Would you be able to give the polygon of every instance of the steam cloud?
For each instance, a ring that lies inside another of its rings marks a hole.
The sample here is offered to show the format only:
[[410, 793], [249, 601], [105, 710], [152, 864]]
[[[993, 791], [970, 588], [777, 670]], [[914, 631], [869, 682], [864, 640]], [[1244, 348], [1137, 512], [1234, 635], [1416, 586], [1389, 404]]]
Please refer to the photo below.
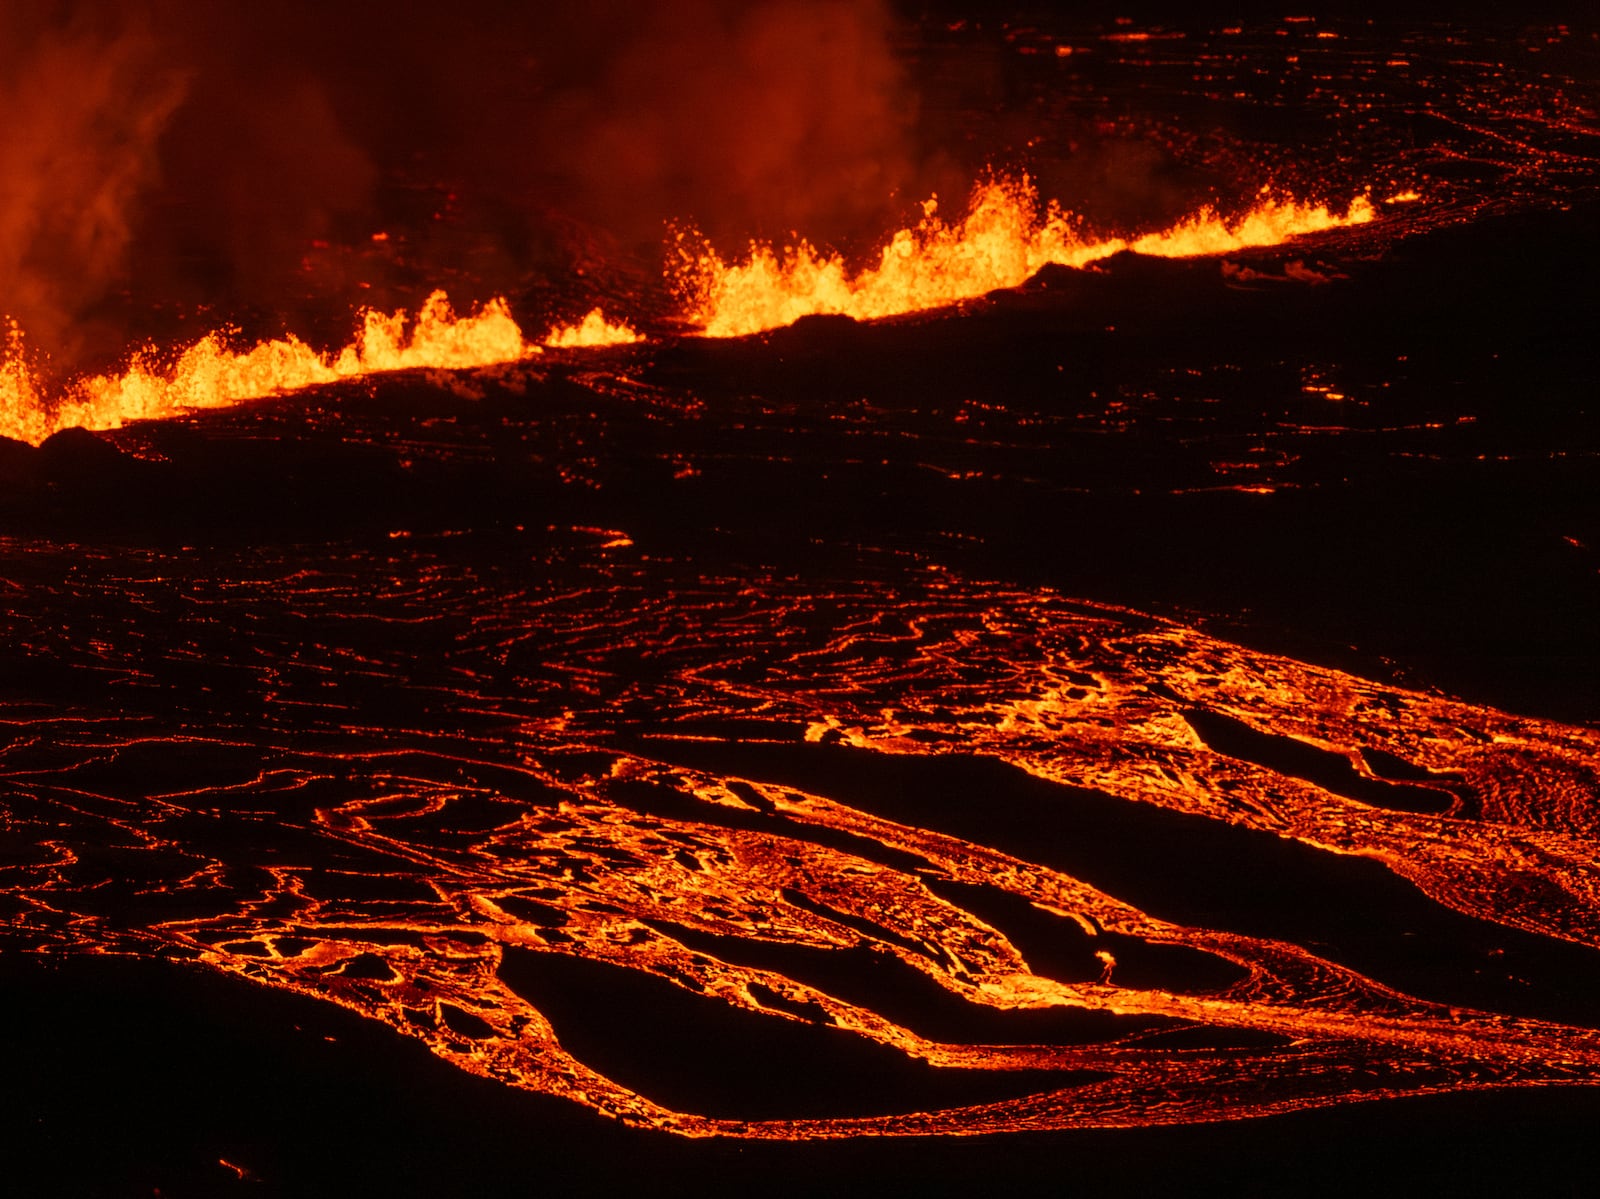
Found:
[[913, 108], [892, 44], [892, 16], [880, 0], [686, 0], [668, 5], [619, 0], [540, 5], [494, 0], [414, 7], [391, 3], [218, 5], [189, 0], [126, 0], [121, 5], [63, 3], [34, 12], [0, 9], [0, 307], [63, 366], [99, 365], [133, 339], [170, 337], [227, 319], [345, 332], [355, 304], [412, 304], [439, 283], [467, 302], [497, 291], [532, 293], [595, 259], [658, 259], [664, 221], [685, 217], [715, 236], [781, 235], [795, 228], [837, 237], [883, 228], [889, 196], [913, 183], [907, 135]]

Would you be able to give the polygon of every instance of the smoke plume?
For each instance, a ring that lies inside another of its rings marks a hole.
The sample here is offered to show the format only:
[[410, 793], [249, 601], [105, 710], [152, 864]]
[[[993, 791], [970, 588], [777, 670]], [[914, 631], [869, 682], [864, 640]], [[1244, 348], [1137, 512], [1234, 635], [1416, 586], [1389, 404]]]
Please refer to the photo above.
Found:
[[635, 282], [658, 270], [666, 221], [683, 219], [730, 241], [800, 231], [827, 239], [873, 234], [886, 225], [896, 191], [914, 186], [907, 133], [913, 108], [894, 46], [893, 16], [880, 0], [684, 0], [669, 4], [608, 0], [532, 5], [506, 0], [463, 0], [448, 6], [357, 1], [331, 6], [300, 0], [249, 6], [182, 0], [88, 1], [0, 11], [0, 310], [22, 323], [32, 343], [66, 367], [102, 364], [132, 340], [175, 339], [230, 320], [263, 334], [291, 326], [342, 336], [354, 307], [412, 305], [441, 284], [465, 304], [499, 292], [540, 296], [616, 261], [635, 264]]
[[73, 325], [118, 282], [134, 231], [132, 223], [138, 200], [160, 178], [156, 141], [184, 95], [186, 78], [164, 61], [149, 30], [116, 19], [94, 21], [80, 13], [55, 21], [7, 6], [0, 15], [0, 306], [42, 344], [61, 351], [76, 343]]

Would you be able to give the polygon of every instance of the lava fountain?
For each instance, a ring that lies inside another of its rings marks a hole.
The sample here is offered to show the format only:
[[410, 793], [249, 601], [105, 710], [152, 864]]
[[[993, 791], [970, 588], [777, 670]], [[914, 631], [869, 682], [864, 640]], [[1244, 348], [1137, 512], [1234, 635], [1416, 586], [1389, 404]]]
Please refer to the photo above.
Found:
[[1123, 251], [1172, 258], [1228, 253], [1245, 248], [1276, 245], [1298, 236], [1371, 221], [1377, 215], [1369, 197], [1357, 196], [1341, 215], [1326, 206], [1303, 203], [1262, 192], [1249, 212], [1231, 221], [1212, 208], [1203, 209], [1163, 230], [1124, 237], [1097, 238], [1084, 233], [1081, 222], [1053, 199], [1042, 210], [1036, 186], [1024, 176], [993, 176], [974, 187], [964, 216], [952, 222], [940, 216], [936, 197], [923, 202], [923, 218], [914, 226], [896, 231], [882, 249], [877, 264], [853, 273], [841, 254], [823, 252], [803, 239], [781, 251], [769, 244], [752, 243], [744, 260], [727, 263], [702, 239], [686, 232], [677, 239], [677, 286], [692, 319], [711, 337], [734, 337], [784, 326], [810, 314], [843, 314], [858, 319], [873, 319], [947, 306], [1019, 284], [1048, 264], [1080, 268]]

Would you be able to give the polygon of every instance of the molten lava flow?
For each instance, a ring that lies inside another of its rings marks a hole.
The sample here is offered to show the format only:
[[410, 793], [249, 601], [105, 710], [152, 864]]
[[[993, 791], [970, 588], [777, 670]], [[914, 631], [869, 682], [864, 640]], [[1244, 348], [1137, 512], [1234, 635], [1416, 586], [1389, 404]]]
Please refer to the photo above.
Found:
[[[94, 672], [81, 706], [0, 705], [0, 763], [8, 782], [0, 879], [0, 944], [8, 951], [168, 957], [344, 1007], [483, 1077], [679, 1135], [780, 1139], [989, 1133], [1214, 1121], [1405, 1095], [1597, 1082], [1600, 1030], [1582, 1001], [1600, 931], [1593, 867], [1600, 830], [1600, 731], [1505, 713], [1258, 651], [1145, 615], [953, 576], [889, 587], [613, 559], [603, 534], [539, 561], [547, 581], [504, 580], [504, 563], [348, 545], [128, 553], [90, 546], [0, 548], [8, 591], [0, 637], [58, 671]], [[332, 672], [381, 681], [382, 703], [328, 702]], [[815, 1064], [752, 1078], [743, 1061], [799, 1044]], [[173, 606], [209, 617], [172, 634]], [[427, 586], [383, 586], [401, 568]]]
[[[138, 352], [124, 372], [75, 379], [57, 394], [49, 394], [27, 361], [21, 331], [12, 325], [0, 366], [0, 435], [36, 444], [64, 428], [109, 429], [133, 420], [167, 417], [187, 409], [222, 407], [244, 400], [381, 372], [419, 368], [460, 369], [513, 361], [541, 352], [541, 347], [525, 340], [504, 299], [493, 299], [474, 315], [456, 316], [443, 290], [430, 294], [412, 322], [404, 311], [387, 314], [365, 310], [357, 336], [338, 353], [321, 354], [292, 334], [241, 350], [230, 348], [223, 334], [211, 333], [182, 352], [175, 361], [162, 363], [153, 351]], [[595, 346], [637, 340], [637, 334], [622, 324], [611, 324], [597, 308], [580, 325], [554, 328], [545, 343], [552, 346]]]
[[1052, 201], [1040, 217], [1038, 193], [1029, 179], [995, 178], [976, 187], [964, 218], [949, 224], [938, 216], [936, 199], [925, 202], [922, 222], [894, 234], [876, 266], [852, 274], [839, 254], [824, 254], [803, 240], [781, 252], [766, 244], [753, 244], [747, 260], [729, 265], [710, 248], [679, 238], [678, 286], [689, 306], [689, 316], [714, 337], [740, 336], [790, 324], [802, 316], [825, 313], [870, 319], [945, 306], [1021, 283], [1048, 263], [1078, 268], [1123, 250], [1163, 257], [1206, 255], [1280, 243], [1295, 236], [1372, 220], [1376, 212], [1368, 199], [1359, 196], [1342, 216], [1321, 205], [1305, 205], [1264, 195], [1250, 212], [1231, 222], [1209, 208], [1163, 231], [1134, 238], [1093, 239], [1082, 236], [1074, 218]]
[[552, 329], [543, 343], [546, 347], [557, 348], [596, 347], [629, 344], [644, 340], [637, 332], [625, 323], [614, 323], [607, 320], [600, 308], [594, 308], [578, 324], [558, 326]]

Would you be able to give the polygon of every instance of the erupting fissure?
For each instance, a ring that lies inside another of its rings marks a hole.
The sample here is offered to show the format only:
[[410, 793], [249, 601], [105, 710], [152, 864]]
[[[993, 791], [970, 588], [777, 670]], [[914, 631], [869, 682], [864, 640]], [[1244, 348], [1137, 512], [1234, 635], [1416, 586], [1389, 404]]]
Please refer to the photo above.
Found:
[[[1020, 284], [1047, 264], [1081, 267], [1124, 250], [1160, 257], [1206, 256], [1280, 243], [1296, 236], [1371, 221], [1376, 214], [1370, 199], [1359, 195], [1341, 215], [1325, 205], [1302, 204], [1263, 192], [1252, 210], [1232, 221], [1209, 207], [1158, 233], [1098, 239], [1083, 235], [1079, 221], [1053, 200], [1045, 206], [1027, 176], [994, 176], [976, 186], [964, 217], [949, 223], [939, 215], [936, 198], [924, 202], [921, 222], [892, 234], [876, 265], [853, 273], [839, 253], [826, 254], [802, 239], [781, 251], [768, 244], [752, 243], [747, 259], [729, 264], [697, 235], [679, 233], [669, 267], [685, 318], [711, 337], [742, 336], [788, 325], [808, 314], [839, 314], [870, 319], [942, 307]], [[121, 373], [79, 377], [59, 389], [46, 388], [28, 361], [21, 329], [11, 325], [0, 361], [0, 435], [36, 444], [63, 428], [110, 429], [133, 420], [159, 418], [375, 373], [425, 367], [459, 369], [516, 361], [552, 348], [610, 346], [643, 340], [630, 325], [609, 321], [598, 307], [577, 323], [553, 327], [541, 343], [526, 341], [505, 300], [496, 297], [471, 316], [457, 316], [443, 291], [434, 291], [411, 321], [406, 313], [365, 310], [355, 339], [336, 353], [320, 353], [292, 334], [243, 349], [231, 348], [225, 335], [212, 332], [169, 361], [152, 350], [138, 351]]]
[[1293, 237], [1373, 220], [1376, 210], [1368, 197], [1358, 196], [1341, 216], [1325, 205], [1303, 204], [1263, 192], [1252, 210], [1232, 221], [1208, 207], [1164, 230], [1134, 237], [1086, 238], [1076, 218], [1053, 201], [1044, 207], [1030, 178], [996, 176], [977, 185], [962, 219], [949, 223], [939, 216], [936, 198], [923, 203], [924, 217], [915, 227], [898, 230], [886, 244], [877, 265], [853, 273], [839, 254], [825, 254], [804, 240], [780, 251], [769, 244], [753, 243], [745, 260], [729, 264], [696, 235], [678, 236], [675, 282], [692, 318], [711, 337], [742, 336], [787, 325], [809, 314], [838, 314], [871, 319], [946, 306], [1020, 284], [1047, 264], [1081, 267], [1124, 250], [1159, 257], [1201, 256], [1279, 244]]

